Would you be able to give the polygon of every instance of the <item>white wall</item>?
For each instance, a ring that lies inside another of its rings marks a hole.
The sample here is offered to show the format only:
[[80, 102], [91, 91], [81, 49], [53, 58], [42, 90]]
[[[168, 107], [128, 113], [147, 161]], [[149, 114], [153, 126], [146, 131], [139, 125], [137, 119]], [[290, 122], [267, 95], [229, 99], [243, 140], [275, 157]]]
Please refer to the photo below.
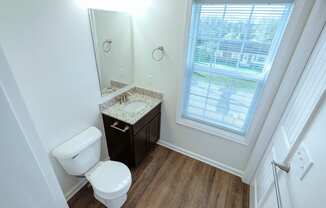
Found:
[[[98, 104], [100, 100], [100, 94], [97, 77], [87, 11], [79, 7], [75, 1], [58, 0], [54, 1], [48, 0], [39, 1], [35, 0], [23, 1], [11, 0], [1, 2], [0, 13], [0, 41], [22, 96], [38, 134], [48, 153], [55, 147], [89, 126], [98, 124]], [[52, 164], [64, 193], [68, 194], [80, 180], [67, 174], [49, 153]]]
[[[139, 16], [133, 17], [134, 35], [135, 61], [135, 84], [143, 87], [160, 91], [164, 94], [164, 98], [161, 140], [186, 150], [204, 157], [216, 164], [241, 175], [245, 168], [256, 138], [253, 139], [248, 146], [237, 143], [177, 124], [176, 119], [177, 103], [179, 91], [184, 74], [185, 44], [185, 40], [187, 28], [187, 21], [189, 17], [188, 5], [191, 4], [191, 0], [153, 0], [151, 9]], [[290, 29], [286, 34], [285, 42], [282, 46], [280, 57], [277, 61], [277, 66], [278, 74], [269, 82], [270, 86], [267, 96], [269, 105], [272, 102], [274, 94], [285, 70], [292, 53], [294, 50], [302, 28], [304, 24], [306, 14], [302, 15], [302, 4], [298, 4], [293, 20], [290, 25]], [[163, 61], [159, 63], [152, 60], [151, 55], [153, 49], [160, 45], [164, 46], [166, 51], [166, 56]], [[266, 115], [269, 109], [266, 108], [262, 115]], [[258, 126], [263, 124], [262, 120]]]
[[[94, 38], [96, 41], [96, 52], [97, 64], [100, 70], [101, 78], [101, 88], [105, 88], [110, 87], [111, 80], [118, 81], [127, 84], [132, 84], [134, 79], [133, 58], [132, 28], [130, 15], [120, 12], [105, 11], [99, 10], [94, 10], [93, 14], [93, 23], [96, 34], [93, 34]], [[112, 45], [111, 52], [107, 53], [103, 52], [103, 42], [106, 40], [112, 40]]]
[[1, 46], [0, 49], [0, 124], [0, 161], [1, 167], [0, 178], [0, 207], [8, 207], [13, 208], [30, 207], [41, 208], [45, 207], [54, 208], [59, 208], [68, 207], [45, 150], [41, 143], [22, 99], [3, 53]]
[[[58, 0], [54, 1], [47, 0], [41, 1], [31, 0], [27, 2], [15, 0], [2, 2], [0, 10], [0, 40], [12, 71], [37, 131], [48, 153], [55, 147], [89, 126], [97, 124], [98, 114], [98, 104], [101, 100], [89, 27], [87, 11], [78, 7], [75, 1]], [[184, 44], [185, 40], [187, 0], [153, 0], [153, 6], [149, 11], [141, 16], [134, 17], [135, 77], [136, 85], [164, 92], [164, 101], [162, 119], [162, 140], [177, 146], [201, 155], [219, 163], [224, 164], [239, 173], [245, 168], [251, 147], [243, 145], [176, 124], [177, 97], [180, 84], [180, 78], [183, 74]], [[52, 160], [53, 166], [63, 190], [67, 194], [80, 180], [67, 175], [56, 161]], [[152, 49], [162, 44], [167, 52], [165, 59], [160, 63], [154, 62], [151, 58]]]
[[[249, 152], [246, 146], [219, 138], [199, 131], [176, 124], [177, 97], [180, 85], [179, 78], [183, 71], [184, 49], [186, 20], [187, 0], [153, 0], [151, 9], [144, 14], [133, 18], [134, 34], [135, 62], [135, 84], [139, 86], [159, 91], [164, 94], [164, 100], [162, 118], [162, 129], [161, 140], [201, 155], [215, 161], [221, 162], [239, 170], [243, 170], [246, 163]], [[152, 50], [160, 45], [164, 46], [167, 53], [166, 56], [162, 62], [157, 62], [153, 61], [151, 56]]]

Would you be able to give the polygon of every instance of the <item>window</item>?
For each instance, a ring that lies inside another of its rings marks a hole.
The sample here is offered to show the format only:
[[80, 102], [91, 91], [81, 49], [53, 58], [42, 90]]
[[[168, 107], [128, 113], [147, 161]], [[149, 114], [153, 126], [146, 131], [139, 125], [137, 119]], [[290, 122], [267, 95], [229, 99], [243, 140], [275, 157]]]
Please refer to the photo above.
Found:
[[215, 1], [197, 0], [193, 5], [187, 64], [187, 69], [182, 110], [182, 118], [187, 119], [234, 133], [245, 136], [250, 126], [261, 93], [270, 70], [287, 22], [291, 7], [291, 3], [270, 3], [266, 4], [258, 3], [235, 4], [231, 3], [211, 3]]

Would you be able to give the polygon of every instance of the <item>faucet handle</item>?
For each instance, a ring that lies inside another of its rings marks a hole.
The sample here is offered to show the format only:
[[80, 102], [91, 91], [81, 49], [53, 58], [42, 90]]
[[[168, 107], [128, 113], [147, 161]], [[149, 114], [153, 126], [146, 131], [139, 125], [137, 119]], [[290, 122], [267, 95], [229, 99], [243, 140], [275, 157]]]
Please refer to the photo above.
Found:
[[118, 99], [119, 103], [122, 104], [123, 103], [123, 99], [124, 95], [122, 94], [123, 95], [119, 95], [117, 99]]

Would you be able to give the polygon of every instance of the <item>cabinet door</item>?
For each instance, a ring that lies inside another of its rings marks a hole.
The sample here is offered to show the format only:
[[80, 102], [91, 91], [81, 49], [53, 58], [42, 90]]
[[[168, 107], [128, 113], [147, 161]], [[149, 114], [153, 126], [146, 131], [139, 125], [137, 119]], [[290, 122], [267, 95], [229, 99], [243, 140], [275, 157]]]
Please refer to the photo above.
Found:
[[145, 157], [147, 153], [148, 149], [149, 128], [148, 126], [147, 126], [145, 126], [134, 135], [134, 161], [136, 166], [138, 166], [140, 163]]
[[149, 137], [149, 141], [150, 147], [154, 147], [152, 146], [159, 140], [160, 134], [160, 114], [159, 114], [150, 122], [149, 127], [149, 132], [150, 130]]

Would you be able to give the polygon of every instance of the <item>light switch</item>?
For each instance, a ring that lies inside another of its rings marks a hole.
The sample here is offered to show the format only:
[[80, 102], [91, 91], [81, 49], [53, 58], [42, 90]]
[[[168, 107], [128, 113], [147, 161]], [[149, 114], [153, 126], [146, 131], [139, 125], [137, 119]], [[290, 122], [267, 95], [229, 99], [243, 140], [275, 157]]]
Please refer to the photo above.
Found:
[[309, 171], [313, 165], [313, 162], [307, 150], [303, 144], [301, 144], [295, 154], [293, 158], [292, 164], [291, 166], [292, 170], [297, 177], [301, 179], [299, 180], [303, 180], [306, 175]]

